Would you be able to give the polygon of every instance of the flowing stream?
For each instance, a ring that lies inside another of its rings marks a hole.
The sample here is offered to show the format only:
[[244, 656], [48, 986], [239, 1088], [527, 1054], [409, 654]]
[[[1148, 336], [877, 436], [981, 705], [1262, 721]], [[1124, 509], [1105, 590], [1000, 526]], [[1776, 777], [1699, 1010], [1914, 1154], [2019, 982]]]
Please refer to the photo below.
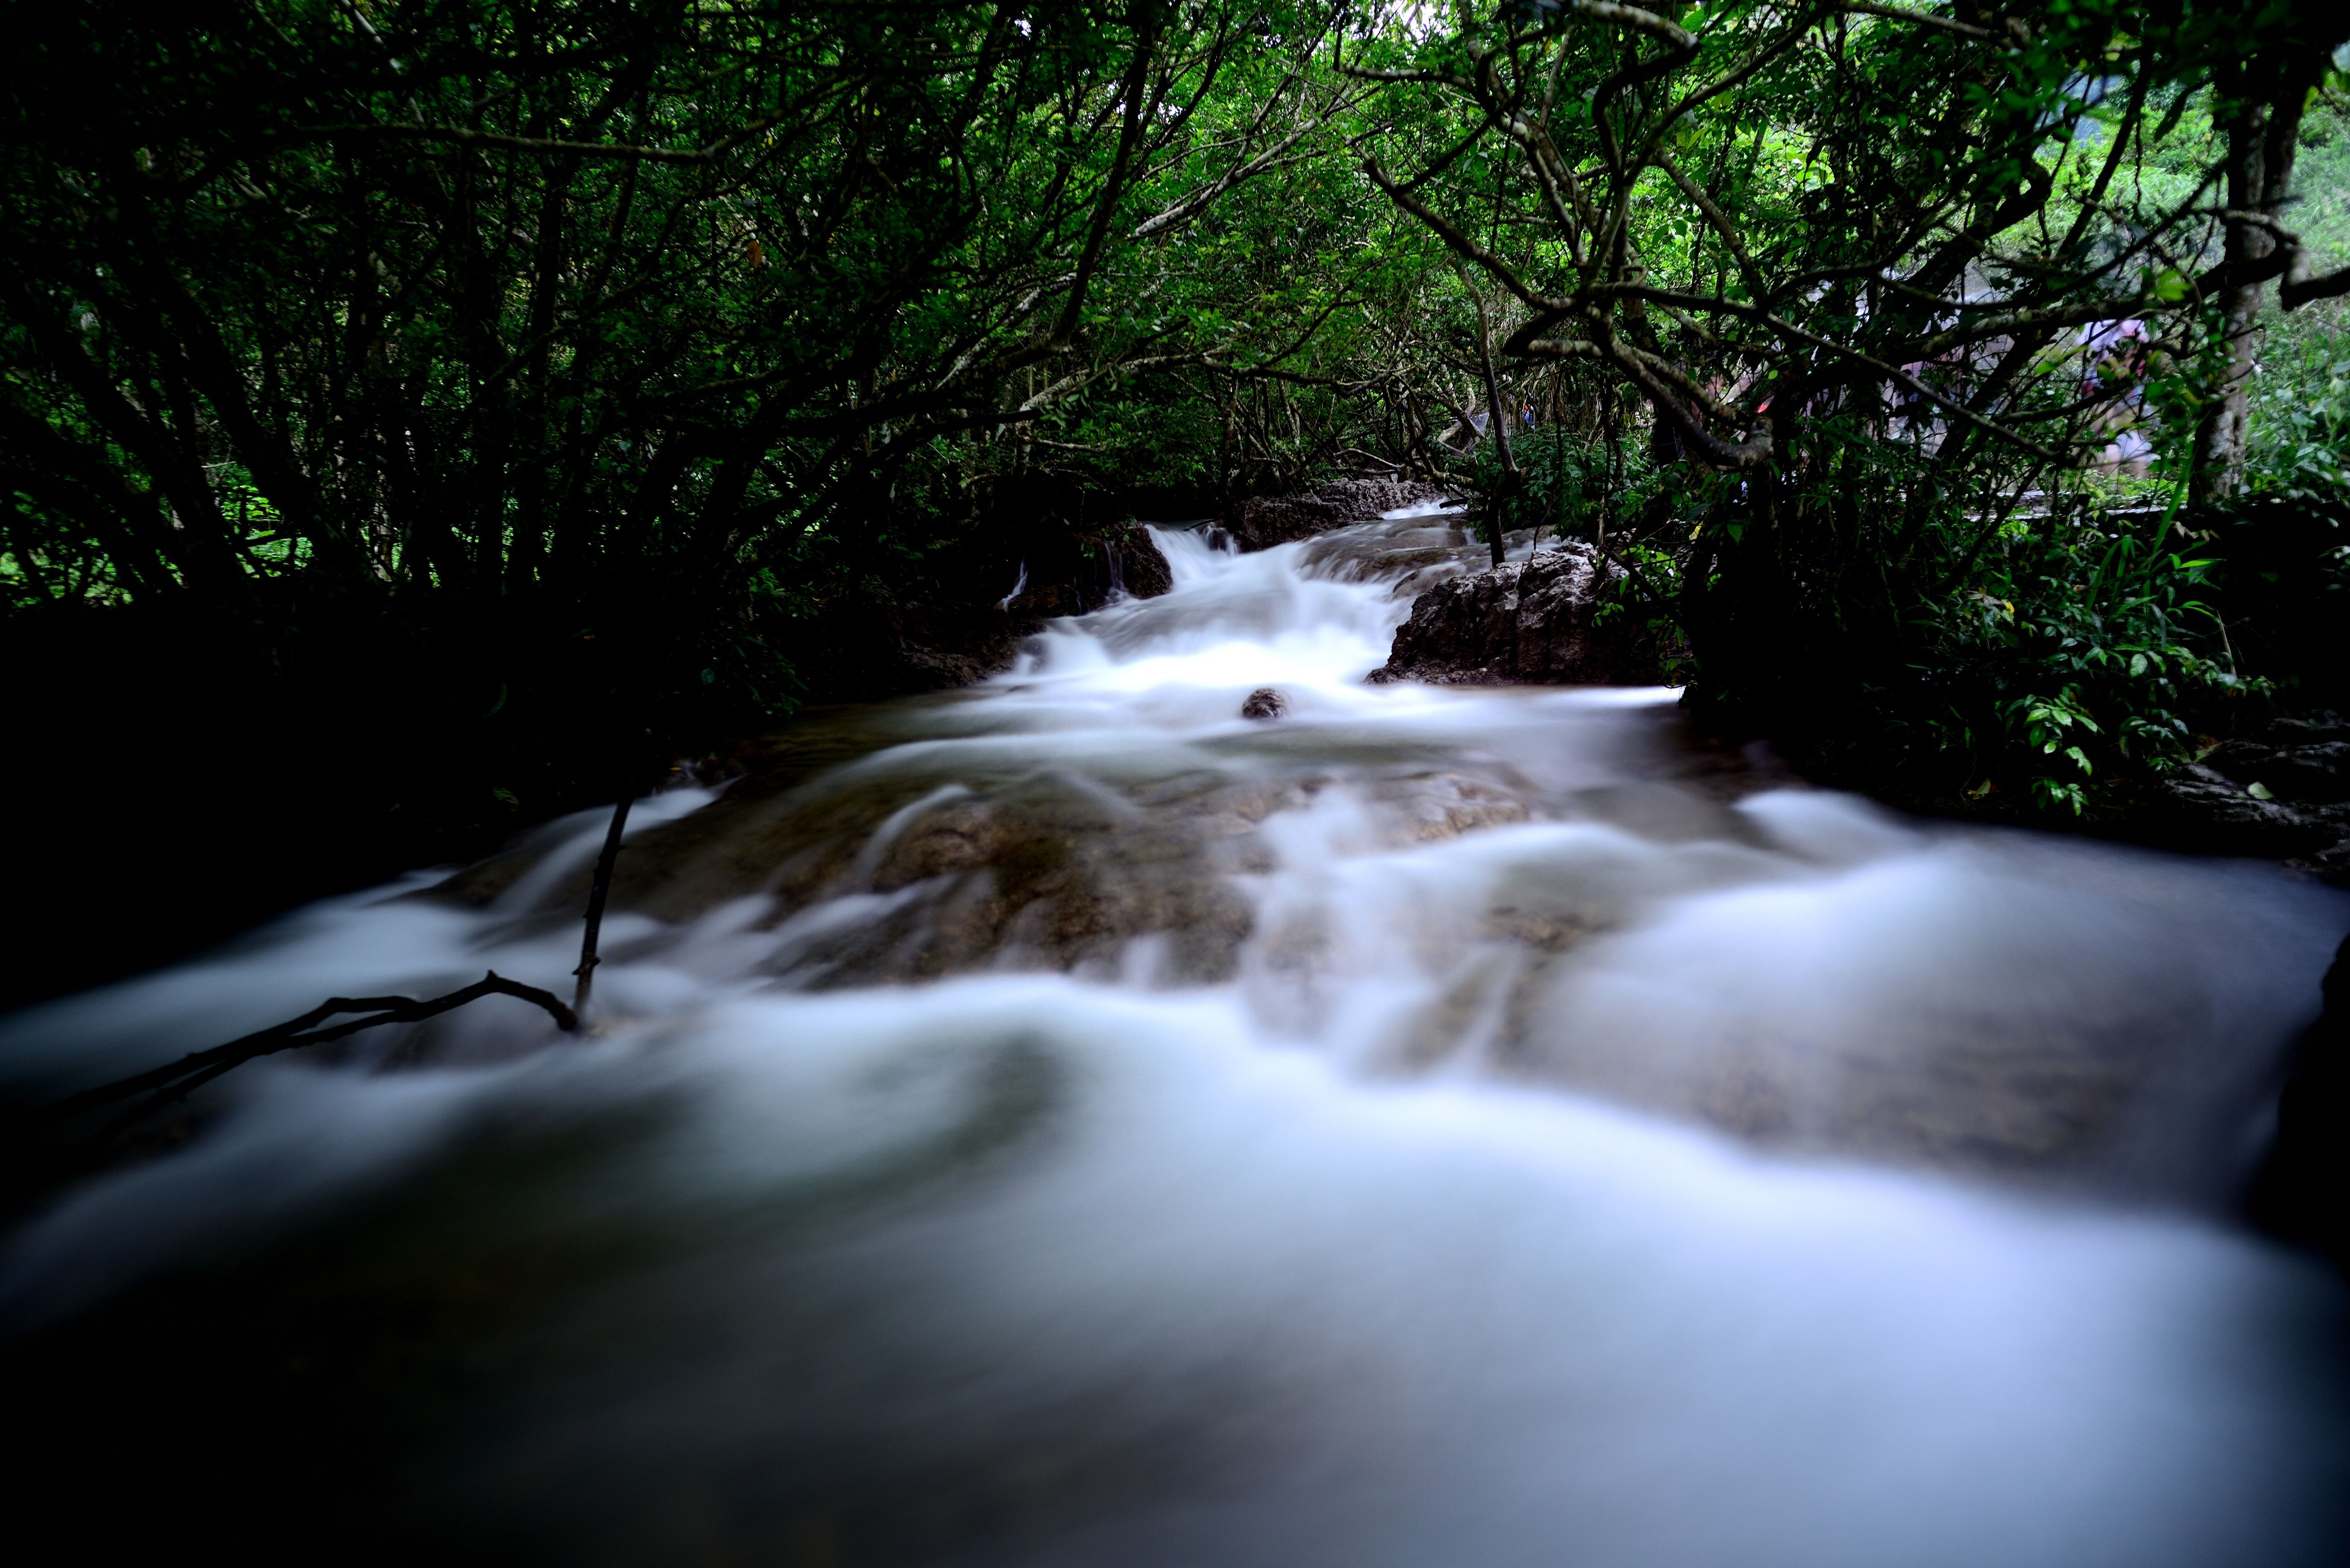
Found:
[[[353, 1534], [465, 1561], [1380, 1567], [2308, 1564], [2338, 1560], [2350, 1469], [2343, 1286], [2327, 1270], [2243, 1231], [2229, 1210], [2264, 1136], [2280, 1064], [2350, 915], [2341, 897], [2257, 868], [1906, 821], [1687, 737], [1669, 691], [1366, 686], [1408, 604], [1395, 585], [1459, 554], [1442, 517], [1396, 519], [1243, 557], [1168, 533], [1175, 591], [1053, 626], [1015, 671], [972, 691], [809, 719], [727, 786], [653, 796], [632, 816], [589, 1038], [565, 1041], [526, 1006], [495, 997], [424, 1026], [360, 1036], [329, 1060], [257, 1063], [196, 1096], [184, 1144], [78, 1186], [21, 1223], [0, 1256], [0, 1322], [57, 1413], [92, 1365], [134, 1355], [105, 1418], [59, 1416], [57, 1471], [120, 1465], [126, 1492], [215, 1445], [232, 1414], [274, 1436], [218, 1506], [240, 1521], [294, 1506], [266, 1478], [295, 1463]], [[145, 1067], [348, 994], [433, 994], [496, 971], [564, 986], [602, 815], [583, 813], [485, 865], [311, 908], [201, 961], [0, 1022], [0, 1075], [48, 1093]], [[1288, 698], [1277, 722], [1237, 716], [1263, 685]]]

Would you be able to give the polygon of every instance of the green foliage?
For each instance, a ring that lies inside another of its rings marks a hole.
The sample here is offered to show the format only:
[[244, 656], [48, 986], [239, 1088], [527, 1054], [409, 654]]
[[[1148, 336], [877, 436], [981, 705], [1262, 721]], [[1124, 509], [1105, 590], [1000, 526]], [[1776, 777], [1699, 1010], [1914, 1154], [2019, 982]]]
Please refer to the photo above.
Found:
[[1932, 685], [1942, 691], [1973, 691], [1996, 711], [1998, 724], [1946, 721], [1938, 738], [1945, 745], [1972, 748], [1991, 736], [2007, 735], [2018, 748], [2011, 761], [1996, 746], [1971, 760], [1982, 777], [2005, 779], [2043, 806], [2082, 814], [2097, 762], [2158, 774], [2193, 757], [2199, 729], [2220, 724], [2225, 705], [2265, 695], [2269, 682], [2240, 674], [2225, 644], [2224, 626], [2211, 601], [2217, 560], [2162, 547], [2169, 514], [2134, 515], [2083, 507], [2050, 525], [2020, 525], [1984, 556], [1981, 571], [1934, 629]]
[[[1336, 10], [1328, 4], [1061, 0], [721, 6], [380, 0], [365, 5], [192, 5], [22, 17], [0, 72], [10, 109], [0, 147], [0, 614], [192, 602], [265, 639], [291, 635], [258, 608], [270, 584], [303, 580], [292, 601], [404, 624], [494, 665], [494, 723], [525, 747], [571, 756], [563, 784], [520, 792], [525, 815], [602, 794], [617, 758], [777, 718], [806, 691], [795, 665], [845, 608], [1009, 586], [1037, 483], [1223, 493], [1297, 484], [1350, 443], [1403, 450], [1361, 396], [1386, 354], [1378, 323], [1410, 309], [1423, 248], [1331, 151], [1350, 120], [1346, 86], [1316, 64]], [[583, 678], [579, 647], [596, 648], [589, 722], [560, 688]], [[470, 733], [471, 693], [451, 697], [448, 729]]]
[[1619, 618], [1636, 619], [1641, 626], [1648, 644], [1655, 649], [1665, 684], [1683, 685], [1694, 664], [1690, 642], [1674, 606], [1681, 587], [1681, 562], [1669, 551], [1633, 541], [1611, 549], [1610, 557], [1623, 571], [1607, 579], [1594, 619], [1603, 625]]
[[[680, 9], [642, 0], [199, 1], [181, 7], [46, 7], [19, 17], [0, 83], [0, 616], [196, 607], [292, 667], [286, 607], [386, 630], [380, 657], [469, 671], [437, 722], [441, 745], [570, 759], [531, 781], [501, 762], [463, 791], [529, 815], [604, 791], [619, 755], [761, 724], [820, 694], [850, 627], [907, 604], [990, 605], [1047, 524], [1084, 535], [1087, 496], [1201, 510], [1345, 469], [1446, 474], [1501, 525], [1603, 539], [1661, 593], [1611, 609], [1673, 625], [1676, 668], [1757, 725], [1797, 731], [1885, 722], [1995, 772], [1994, 745], [2048, 759], [2029, 712], [2062, 700], [2095, 720], [2096, 778], [2174, 757], [2199, 703], [2225, 695], [2228, 572], [2116, 513], [2190, 474], [2197, 426], [2230, 394], [2219, 184], [2238, 108], [2323, 73], [2325, 16], [2303, 5], [2028, 0], [1982, 22], [1761, 0], [1635, 12], [1524, 3], [1355, 7], [1329, 0], [827, 0]], [[2328, 506], [2345, 483], [2338, 314], [2273, 326], [2251, 401], [2254, 494]], [[2303, 123], [2314, 198], [2284, 208], [2323, 261], [2350, 241], [2350, 213], [2323, 182], [2350, 154], [2335, 98], [2318, 95]], [[1518, 481], [1504, 484], [1490, 438], [1461, 460], [1440, 440], [1492, 400], [1513, 431]], [[2077, 465], [2127, 424], [2157, 443], [2154, 475], [2090, 479]], [[2088, 347], [2099, 323], [2148, 323], [2126, 352]]]
[[[1476, 490], [1518, 527], [1535, 517], [1674, 558], [1700, 701], [1725, 725], [1769, 732], [1835, 774], [1929, 794], [1990, 780], [2066, 816], [2187, 755], [2192, 731], [2266, 693], [2284, 641], [2254, 638], [2259, 667], [2240, 670], [2225, 618], [2256, 611], [2255, 567], [2209, 502], [2238, 487], [2345, 518], [2339, 340], [2330, 306], [2272, 325], [2247, 421], [2239, 417], [2266, 280], [2339, 265], [2342, 79], [2329, 64], [2349, 26], [2334, 7], [2062, 0], [1954, 13], [1729, 0], [1652, 14], [1536, 4], [1460, 9], [1439, 29], [1415, 8], [1366, 28], [1357, 57], [1385, 83], [1373, 173], [1450, 251], [1476, 336], [1447, 344], [1458, 375], [1497, 379], [1505, 409], [1565, 376], [1607, 410], [1571, 449], [1524, 440], [1523, 496], [1481, 458]], [[2299, 555], [2278, 580], [2332, 571], [2301, 531], [2262, 524], [2262, 547]], [[2193, 551], [2174, 527], [2189, 495], [2199, 536], [2229, 538]], [[2297, 146], [2315, 177], [2287, 180], [2283, 158]]]
[[2350, 339], [2345, 339], [2340, 301], [2281, 318], [2266, 330], [2260, 368], [2250, 399], [2252, 456], [2248, 473], [2249, 488], [2255, 496], [2272, 496], [2308, 505], [2337, 504], [2350, 494]]
[[2082, 739], [2098, 732], [2099, 726], [2086, 712], [2077, 688], [2069, 686], [2053, 697], [2018, 698], [2010, 710], [2023, 730], [2026, 745], [2034, 746], [2045, 756], [2068, 760], [2075, 765], [2081, 777], [2040, 775], [2033, 780], [2033, 794], [2043, 805], [2066, 806], [2077, 816], [2085, 810], [2085, 794], [2082, 780], [2095, 772], [2090, 758], [2076, 741], [2075, 731]]

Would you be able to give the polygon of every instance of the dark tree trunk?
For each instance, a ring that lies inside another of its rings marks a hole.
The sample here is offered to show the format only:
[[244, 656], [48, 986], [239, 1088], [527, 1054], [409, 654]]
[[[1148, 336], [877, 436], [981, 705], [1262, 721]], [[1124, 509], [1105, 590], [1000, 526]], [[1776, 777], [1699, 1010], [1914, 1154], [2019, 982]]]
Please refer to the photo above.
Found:
[[2288, 194], [2303, 108], [2326, 61], [2322, 54], [2282, 64], [2267, 57], [2221, 76], [2216, 87], [2227, 116], [2221, 127], [2228, 140], [2226, 260], [2232, 279], [2219, 299], [2226, 347], [2224, 368], [2197, 431], [2189, 498], [2198, 504], [2226, 501], [2241, 489], [2245, 456], [2250, 382], [2262, 336], [2259, 317], [2266, 280], [2233, 281], [2272, 256], [2279, 241], [2267, 223], [2276, 222]]

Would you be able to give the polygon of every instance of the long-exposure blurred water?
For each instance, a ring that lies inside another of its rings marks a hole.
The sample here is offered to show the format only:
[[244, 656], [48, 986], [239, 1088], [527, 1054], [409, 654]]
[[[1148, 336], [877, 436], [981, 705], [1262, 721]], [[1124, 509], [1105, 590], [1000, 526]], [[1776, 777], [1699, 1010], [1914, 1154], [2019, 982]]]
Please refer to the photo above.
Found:
[[[388, 1542], [447, 1558], [592, 1563], [1461, 1565], [2301, 1564], [2337, 1559], [2350, 1472], [2340, 1282], [2241, 1229], [2229, 1208], [2262, 1144], [2282, 1058], [2350, 915], [2340, 898], [2260, 869], [1905, 821], [1687, 740], [1669, 691], [1367, 687], [1407, 606], [1394, 581], [1438, 556], [1441, 520], [1413, 516], [1242, 557], [1166, 534], [1175, 591], [1054, 626], [1015, 671], [976, 691], [813, 720], [733, 787], [657, 795], [634, 815], [589, 1039], [495, 997], [419, 1030], [377, 1032], [330, 1061], [259, 1063], [202, 1093], [186, 1146], [75, 1187], [20, 1225], [0, 1261], [0, 1312], [56, 1476], [98, 1469], [126, 1506], [186, 1464], [214, 1479], [184, 1538], [231, 1541], [317, 1496], [272, 1489], [287, 1466], [332, 1492], [330, 1558]], [[0, 1070], [24, 1092], [60, 1093], [237, 1035], [339, 994], [438, 993], [484, 971], [563, 985], [601, 815], [583, 814], [442, 887], [436, 876], [303, 911], [214, 956], [0, 1023]], [[1277, 722], [1237, 716], [1261, 685], [1289, 699]]]

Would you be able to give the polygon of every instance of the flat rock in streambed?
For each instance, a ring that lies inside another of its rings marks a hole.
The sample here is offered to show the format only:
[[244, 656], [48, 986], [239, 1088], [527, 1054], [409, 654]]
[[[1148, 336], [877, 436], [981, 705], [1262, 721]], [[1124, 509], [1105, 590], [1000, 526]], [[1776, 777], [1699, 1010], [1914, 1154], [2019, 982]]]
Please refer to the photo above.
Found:
[[2149, 805], [2149, 819], [2167, 844], [2199, 852], [2271, 857], [2337, 882], [2350, 879], [2350, 726], [2330, 714], [2277, 719], [2253, 736], [2231, 740], [2213, 749], [2200, 763], [2181, 767], [2162, 778]]
[[1222, 526], [1241, 552], [1260, 550], [1377, 518], [1387, 512], [1441, 499], [1445, 493], [1437, 487], [1418, 482], [1378, 479], [1334, 480], [1303, 495], [1247, 498], [1232, 505]]
[[[1430, 745], [1424, 732], [1319, 732], [1313, 717], [1220, 730], [1210, 744], [1038, 755], [1013, 736], [948, 746], [900, 743], [962, 729], [951, 703], [820, 715], [754, 756], [718, 800], [632, 836], [615, 872], [605, 950], [617, 988], [632, 966], [814, 992], [1023, 971], [1175, 987], [1227, 982], [1280, 1028], [1311, 1038], [1335, 998], [1367, 983], [1430, 979], [1360, 1060], [1368, 1070], [1413, 1074], [1461, 1063], [1703, 1124], [1765, 1147], [1831, 1153], [2142, 1195], [2213, 1191], [2272, 1082], [2259, 1032], [2211, 1044], [2210, 985], [2306, 919], [2206, 929], [2180, 878], [2199, 878], [2214, 909], [2261, 909], [2240, 873], [2072, 846], [1933, 835], [1839, 796], [1788, 789], [1766, 756], [1694, 747], [1672, 707], [1569, 706], [1540, 692], [1498, 694], [1482, 717], [1526, 703], [1547, 716], [1512, 742], [1506, 727], [1471, 748]], [[484, 908], [510, 936], [574, 940], [591, 868], [595, 824], [572, 824], [566, 866], [525, 879], [554, 837], [416, 897]], [[1335, 790], [1355, 850], [1412, 852], [1336, 883], [1284, 870], [1301, 821]], [[1473, 837], [1484, 845], [1466, 859], [1427, 853]], [[2334, 918], [2320, 892], [2294, 893], [2319, 921]], [[1608, 765], [1555, 768], [1562, 750]]]
[[1396, 633], [1388, 663], [1368, 677], [1375, 684], [1408, 680], [1456, 685], [1549, 684], [1645, 685], [1661, 682], [1662, 674], [1653, 643], [1638, 618], [1620, 610], [1602, 618], [1603, 591], [1622, 571], [1581, 541], [1563, 543], [1531, 558], [1438, 584], [1416, 598], [1409, 618]]
[[[1191, 755], [1170, 753], [1163, 770], [1122, 767], [1114, 787], [1068, 770], [969, 760], [887, 742], [908, 738], [885, 708], [827, 717], [843, 732], [822, 753], [858, 761], [810, 772], [798, 747], [775, 744], [708, 806], [633, 835], [615, 870], [610, 908], [658, 923], [638, 938], [607, 935], [606, 957], [631, 962], [688, 937], [702, 920], [731, 909], [744, 912], [731, 940], [743, 950], [766, 950], [758, 969], [804, 989], [904, 982], [993, 971], [1057, 971], [1106, 978], [1123, 973], [1133, 943], [1149, 939], [1160, 978], [1187, 984], [1231, 980], [1254, 923], [1253, 902], [1234, 875], [1264, 876], [1277, 859], [1257, 830], [1268, 816], [1306, 809], [1324, 788], [1344, 782], [1361, 805], [1374, 842], [1391, 848], [1440, 842], [1544, 815], [1544, 804], [1506, 767], [1432, 767], [1420, 746], [1403, 742], [1385, 754], [1352, 753], [1344, 767], [1283, 758], [1272, 777], [1259, 774], [1265, 760], [1204, 771]], [[546, 836], [412, 897], [501, 911], [557, 930], [574, 924], [593, 867], [583, 858], [558, 877], [524, 883], [554, 846]]]
[[2326, 805], [2350, 801], [2350, 728], [2328, 714], [2317, 719], [2284, 719], [2272, 722], [2260, 738], [2231, 740], [2217, 747], [2205, 760], [2210, 768], [2249, 788], [2257, 784], [2272, 798], [2302, 805]]

